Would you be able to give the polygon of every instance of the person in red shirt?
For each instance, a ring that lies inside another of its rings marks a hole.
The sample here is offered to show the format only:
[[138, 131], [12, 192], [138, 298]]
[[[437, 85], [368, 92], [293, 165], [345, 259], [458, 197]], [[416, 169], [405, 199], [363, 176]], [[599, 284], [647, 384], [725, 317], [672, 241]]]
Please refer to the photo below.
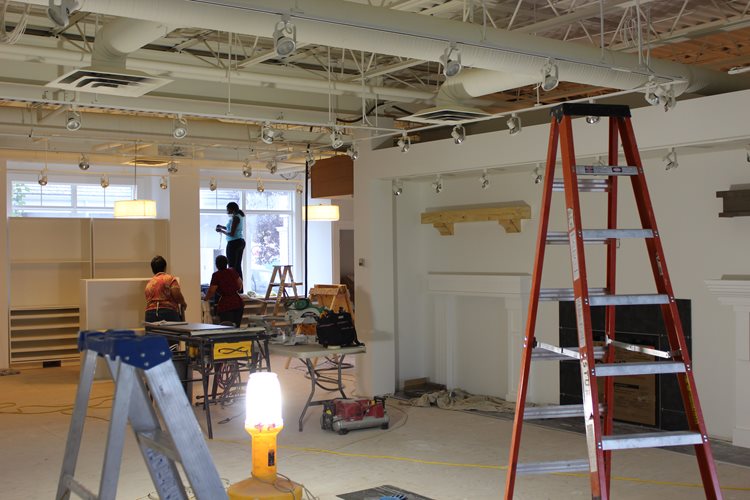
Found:
[[187, 305], [181, 291], [179, 283], [175, 277], [166, 273], [167, 261], [161, 256], [155, 256], [151, 262], [151, 268], [154, 275], [147, 284], [145, 290], [146, 305], [145, 322], [172, 321], [181, 321]]
[[216, 305], [216, 311], [220, 318], [221, 322], [230, 322], [239, 327], [242, 319], [244, 307], [244, 302], [239, 294], [243, 287], [242, 281], [237, 271], [232, 268], [228, 268], [228, 261], [227, 257], [223, 255], [216, 256], [215, 262], [217, 270], [212, 276], [209, 288], [206, 293], [205, 300], [209, 301], [218, 293], [220, 296]]

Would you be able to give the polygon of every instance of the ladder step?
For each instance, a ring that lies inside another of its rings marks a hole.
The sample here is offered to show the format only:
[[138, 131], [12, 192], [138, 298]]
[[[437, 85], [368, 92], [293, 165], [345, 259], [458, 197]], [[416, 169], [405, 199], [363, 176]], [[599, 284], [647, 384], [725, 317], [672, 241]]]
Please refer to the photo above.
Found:
[[[605, 294], [605, 288], [589, 288], [589, 304], [592, 306], [625, 305], [662, 304], [669, 304], [669, 297], [665, 294], [641, 294], [617, 295]], [[540, 290], [539, 300], [548, 301], [573, 301], [575, 298], [574, 293], [572, 288], [547, 288]]]
[[[579, 192], [607, 192], [609, 188], [608, 181], [606, 180], [600, 179], [578, 178], [578, 188]], [[557, 178], [553, 180], [553, 192], [564, 192], [564, 183], [563, 179]]]
[[[653, 238], [653, 231], [649, 229], [594, 229], [590, 230], [583, 230], [582, 235], [585, 243], [596, 244], [594, 243], [602, 244], [611, 239], [638, 238]], [[549, 232], [547, 236], [547, 244], [554, 244], [567, 245], [569, 241], [569, 233], [561, 231], [557, 232]]]
[[75, 493], [80, 498], [84, 500], [96, 500], [99, 498], [94, 493], [89, 490], [70, 475], [66, 475], [63, 479], [63, 481], [70, 492]]
[[[532, 352], [532, 359], [556, 361], [577, 360], [581, 358], [577, 347], [560, 347], [538, 341]], [[605, 352], [604, 346], [594, 346], [594, 355], [595, 359], [603, 359]]]
[[660, 374], [673, 373], [683, 373], [686, 371], [684, 362], [633, 362], [631, 363], [595, 364], [595, 374], [599, 377]]
[[634, 166], [616, 166], [594, 165], [576, 165], [576, 173], [579, 175], [595, 175], [618, 176], [630, 176], [638, 174], [638, 167]]
[[[526, 407], [524, 411], [524, 420], [547, 419], [558, 418], [583, 417], [584, 413], [583, 404], [577, 405], [554, 405], [534, 407]], [[600, 403], [599, 408], [601, 414], [605, 409], [604, 405]]]
[[665, 359], [670, 359], [674, 356], [671, 352], [658, 350], [644, 346], [640, 345], [626, 343], [618, 341], [609, 341], [610, 344], [617, 348], [640, 353], [654, 356]]
[[518, 464], [516, 470], [517, 474], [544, 474], [560, 472], [589, 472], [589, 462], [586, 458], [580, 460], [558, 461], [542, 462], [522, 464]]
[[627, 449], [650, 448], [670, 446], [693, 445], [703, 444], [704, 441], [700, 433], [685, 431], [678, 431], [674, 432], [669, 432], [647, 433], [606, 436], [602, 437], [602, 446], [603, 450], [616, 450]]

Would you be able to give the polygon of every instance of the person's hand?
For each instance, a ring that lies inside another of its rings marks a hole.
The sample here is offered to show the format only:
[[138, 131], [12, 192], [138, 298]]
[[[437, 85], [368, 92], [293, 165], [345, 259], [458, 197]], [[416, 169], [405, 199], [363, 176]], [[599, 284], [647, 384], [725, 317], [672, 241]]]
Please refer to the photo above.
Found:
[[187, 304], [185, 303], [186, 304], [182, 304], [182, 307], [181, 305], [183, 311], [187, 309]]
[[216, 232], [220, 232], [221, 230], [221, 225], [216, 225], [215, 230]]

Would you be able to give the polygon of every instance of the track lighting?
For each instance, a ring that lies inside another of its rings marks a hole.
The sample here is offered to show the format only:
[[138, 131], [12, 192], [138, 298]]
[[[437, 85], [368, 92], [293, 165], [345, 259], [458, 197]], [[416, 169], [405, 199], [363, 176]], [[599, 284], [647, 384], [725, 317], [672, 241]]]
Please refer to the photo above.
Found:
[[278, 169], [278, 164], [276, 159], [271, 159], [273, 160], [268, 161], [266, 165], [267, 170], [273, 175], [277, 173]]
[[82, 118], [80, 113], [71, 107], [66, 114], [66, 129], [69, 131], [76, 131], [80, 129], [82, 125]]
[[486, 170], [484, 170], [479, 180], [480, 180], [480, 185], [483, 190], [488, 188], [490, 185], [490, 181]]
[[402, 195], [403, 191], [403, 182], [399, 179], [395, 179], [393, 182], [392, 188], [392, 192], [394, 196], [398, 196]]
[[330, 135], [331, 145], [333, 149], [337, 149], [344, 145], [344, 141], [340, 132], [337, 128], [334, 128]]
[[168, 187], [167, 177], [165, 176], [161, 176], [160, 178], [160, 182], [159, 186], [162, 190], [166, 190]]
[[397, 145], [402, 153], [406, 153], [410, 150], [411, 140], [406, 133], [407, 132], [403, 132], [401, 138], [398, 140]]
[[679, 165], [676, 150], [673, 146], [663, 159], [663, 160], [667, 162], [665, 169], [667, 171], [678, 168]]
[[559, 82], [558, 76], [559, 70], [557, 64], [552, 61], [553, 60], [548, 60], [542, 69], [542, 79], [541, 86], [542, 90], [546, 91], [550, 91], [554, 89], [558, 86]]
[[290, 22], [288, 18], [285, 15], [276, 25], [273, 35], [275, 51], [279, 57], [285, 58], [292, 54], [296, 48], [296, 26]]
[[453, 77], [460, 73], [462, 68], [460, 51], [455, 44], [451, 44], [440, 58], [440, 61], [443, 66], [443, 74], [447, 77]]
[[278, 135], [277, 131], [271, 127], [269, 122], [265, 122], [261, 129], [261, 140], [266, 144], [272, 144]]
[[543, 174], [541, 169], [537, 164], [537, 166], [532, 172], [531, 176], [534, 183], [535, 184], [539, 184], [542, 182], [543, 178]]
[[41, 170], [38, 176], [38, 182], [40, 186], [46, 186], [48, 183], [48, 177], [46, 168], [42, 170]]
[[356, 146], [356, 144], [353, 144], [347, 149], [346, 154], [352, 158], [352, 160], [357, 160], [359, 156], [359, 152]]
[[251, 177], [252, 175], [252, 170], [251, 165], [249, 160], [245, 160], [242, 167], [242, 175], [247, 178]]
[[295, 186], [295, 191], [298, 195], [302, 195], [303, 193], [303, 187], [301, 183], [297, 183]]
[[177, 115], [173, 121], [173, 127], [172, 134], [175, 139], [182, 139], [186, 137], [188, 133], [187, 126], [187, 121], [181, 115]]
[[85, 154], [82, 153], [78, 164], [80, 170], [87, 171], [90, 167], [90, 163], [88, 159]]
[[521, 132], [522, 128], [521, 118], [515, 113], [513, 113], [506, 122], [510, 135], [515, 135]]
[[178, 164], [174, 160], [170, 160], [168, 164], [167, 170], [170, 174], [177, 173], [178, 171]]
[[216, 191], [218, 187], [216, 178], [215, 177], [211, 177], [209, 183], [209, 190], [213, 192], [214, 191]]
[[644, 98], [649, 105], [655, 106], [660, 104], [660, 99], [654, 87], [649, 87], [644, 94]]
[[673, 87], [670, 87], [662, 90], [660, 97], [664, 105], [665, 112], [673, 109], [676, 105], [676, 99]]
[[103, 175], [100, 179], [100, 186], [104, 189], [106, 189], [110, 184], [109, 178], [107, 175]]
[[437, 194], [441, 193], [443, 189], [443, 183], [440, 175], [439, 173], [436, 177], [435, 181], [432, 183], [432, 187], [433, 191]]
[[306, 152], [306, 157], [305, 155], [307, 165], [308, 167], [312, 167], [316, 162], [316, 161], [312, 152], [309, 148], [308, 148]]
[[[585, 117], [587, 124], [595, 124], [599, 122], [600, 120], [600, 116], [594, 115], [589, 115]], [[589, 100], [589, 104], [594, 104], [594, 100]]]
[[49, 1], [49, 6], [47, 10], [47, 14], [50, 20], [52, 20], [58, 27], [66, 27], [69, 23], [69, 17], [71, 13], [79, 8], [79, 2], [76, 0], [61, 0], [57, 6], [53, 1]]
[[264, 185], [262, 179], [257, 180], [257, 184], [256, 188], [257, 192], [262, 193], [265, 191]]
[[452, 128], [451, 135], [453, 139], [455, 144], [460, 144], [464, 142], [466, 137], [465, 130], [463, 125], [457, 125]]

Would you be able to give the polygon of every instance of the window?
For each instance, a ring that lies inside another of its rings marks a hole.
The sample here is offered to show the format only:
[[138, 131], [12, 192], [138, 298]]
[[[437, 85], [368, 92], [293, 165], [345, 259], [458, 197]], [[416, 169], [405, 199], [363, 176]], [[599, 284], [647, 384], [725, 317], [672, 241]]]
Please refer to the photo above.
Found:
[[246, 292], [252, 291], [260, 295], [265, 295], [274, 265], [294, 264], [296, 243], [294, 228], [295, 200], [294, 191], [268, 189], [261, 193], [254, 190], [220, 190], [212, 191], [203, 188], [200, 193], [201, 245], [201, 283], [209, 283], [214, 269], [215, 256], [225, 254], [226, 236], [215, 231], [216, 224], [227, 225], [226, 205], [230, 202], [236, 202], [245, 214], [245, 233], [246, 246], [242, 262], [243, 278]]
[[133, 186], [123, 185], [111, 185], [105, 189], [96, 184], [55, 183], [51, 182], [44, 186], [39, 185], [37, 181], [22, 181], [12, 180], [11, 185], [11, 216], [16, 217], [113, 217], [114, 201], [133, 199]]

